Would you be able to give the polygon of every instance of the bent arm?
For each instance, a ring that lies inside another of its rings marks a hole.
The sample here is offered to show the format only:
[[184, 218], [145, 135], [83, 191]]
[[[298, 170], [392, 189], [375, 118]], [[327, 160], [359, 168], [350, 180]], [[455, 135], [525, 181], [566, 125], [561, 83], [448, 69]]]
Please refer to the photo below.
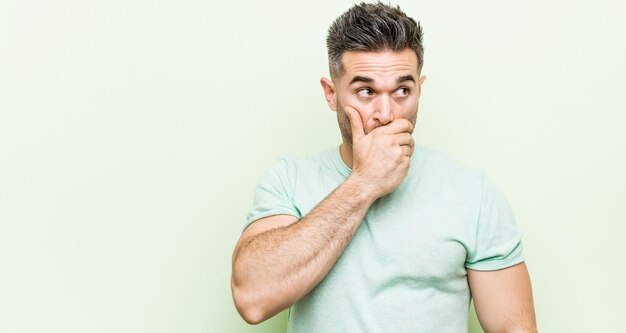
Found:
[[363, 191], [362, 182], [351, 176], [298, 223], [292, 223], [286, 226], [270, 229], [248, 238], [243, 238], [234, 252], [231, 283], [233, 297], [237, 310], [248, 323], [257, 324], [273, 316], [293, 304], [314, 288], [327, 274], [340, 256], [358, 228], [376, 196]]
[[477, 316], [482, 327], [486, 333], [497, 332], [516, 333], [537, 332], [536, 322], [530, 278], [525, 263], [521, 263], [514, 266], [494, 271], [479, 271], [467, 269], [468, 279], [475, 306]]

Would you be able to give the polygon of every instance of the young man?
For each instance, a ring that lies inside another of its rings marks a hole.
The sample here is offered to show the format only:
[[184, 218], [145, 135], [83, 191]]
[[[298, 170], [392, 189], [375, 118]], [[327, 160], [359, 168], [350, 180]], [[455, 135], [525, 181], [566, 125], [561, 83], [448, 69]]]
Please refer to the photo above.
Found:
[[260, 180], [246, 227], [233, 253], [232, 292], [237, 310], [248, 323], [257, 324], [290, 307], [288, 332], [466, 332], [471, 293], [482, 327], [488, 332], [535, 332], [536, 328], [530, 280], [522, 255], [521, 237], [506, 201], [484, 174], [457, 164], [443, 155], [414, 143], [412, 133], [416, 121], [422, 84], [427, 77], [421, 75], [423, 52], [421, 27], [398, 8], [378, 3], [356, 5], [338, 18], [329, 29], [327, 41], [331, 79], [322, 78], [321, 82], [329, 107], [336, 112], [343, 143], [304, 159], [286, 158], [277, 161]]

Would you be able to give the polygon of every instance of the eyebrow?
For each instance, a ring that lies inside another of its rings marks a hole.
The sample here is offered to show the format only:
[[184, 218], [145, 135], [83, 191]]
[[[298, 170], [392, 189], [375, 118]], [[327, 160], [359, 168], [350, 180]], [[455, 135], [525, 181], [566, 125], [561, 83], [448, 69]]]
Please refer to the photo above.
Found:
[[[350, 81], [349, 85], [351, 85], [354, 83], [359, 82], [370, 83], [374, 81], [373, 79], [368, 77], [362, 76], [356, 76]], [[415, 80], [413, 76], [409, 74], [410, 75], [407, 75], [401, 76], [397, 78], [396, 83], [399, 84], [406, 81], [411, 81], [415, 84]]]
[[406, 81], [413, 81], [411, 82], [415, 83], [415, 80], [413, 76], [411, 75], [407, 75], [403, 76], [400, 76], [397, 80], [397, 82], [398, 84]]
[[374, 81], [372, 78], [361, 76], [356, 76], [350, 81], [349, 85], [353, 84], [354, 83], [359, 82], [370, 83]]

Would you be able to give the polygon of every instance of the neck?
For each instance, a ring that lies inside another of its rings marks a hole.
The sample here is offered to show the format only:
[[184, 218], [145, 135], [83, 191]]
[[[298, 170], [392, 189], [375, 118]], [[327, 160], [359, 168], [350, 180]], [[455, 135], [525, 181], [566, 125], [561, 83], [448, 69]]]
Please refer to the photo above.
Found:
[[352, 169], [353, 158], [352, 145], [344, 140], [340, 147], [340, 154], [341, 158], [346, 165], [351, 169]]

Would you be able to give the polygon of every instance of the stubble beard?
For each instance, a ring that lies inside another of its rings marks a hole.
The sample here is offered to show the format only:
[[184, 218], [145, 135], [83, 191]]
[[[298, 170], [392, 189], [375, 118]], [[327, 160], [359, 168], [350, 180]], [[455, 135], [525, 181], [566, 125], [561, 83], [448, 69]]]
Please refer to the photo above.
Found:
[[343, 141], [348, 145], [352, 146], [352, 137], [350, 120], [345, 112], [342, 107], [338, 103], [337, 108], [337, 119], [341, 134]]

